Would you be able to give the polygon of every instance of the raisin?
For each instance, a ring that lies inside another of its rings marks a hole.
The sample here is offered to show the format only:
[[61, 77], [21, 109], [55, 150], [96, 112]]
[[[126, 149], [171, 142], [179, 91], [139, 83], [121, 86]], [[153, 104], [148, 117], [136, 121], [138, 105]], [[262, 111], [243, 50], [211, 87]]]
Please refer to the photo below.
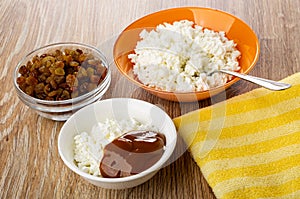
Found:
[[24, 65], [22, 65], [19, 70], [19, 73], [24, 76], [25, 75], [29, 74], [28, 73], [28, 70], [26, 66]]
[[65, 75], [65, 72], [63, 68], [57, 68], [54, 70], [54, 74], [57, 75], [61, 76]]
[[32, 76], [30, 76], [26, 78], [26, 84], [30, 86], [36, 86], [34, 85], [38, 84], [38, 80], [34, 77]]
[[62, 50], [56, 49], [54, 51], [40, 55], [36, 55], [24, 65], [20, 66], [19, 71], [20, 76], [18, 77], [16, 81], [22, 91], [29, 95], [39, 99], [48, 100], [64, 100], [77, 97], [86, 93], [96, 88], [103, 80], [107, 72], [107, 68], [102, 65], [101, 59], [95, 58], [93, 54], [87, 53], [80, 49], [66, 49]]

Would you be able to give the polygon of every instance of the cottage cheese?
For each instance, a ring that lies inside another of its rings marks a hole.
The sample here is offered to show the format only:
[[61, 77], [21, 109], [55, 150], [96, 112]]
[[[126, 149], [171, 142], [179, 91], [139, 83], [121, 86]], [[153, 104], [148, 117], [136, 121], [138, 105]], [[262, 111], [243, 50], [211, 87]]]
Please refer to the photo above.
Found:
[[224, 32], [216, 32], [199, 26], [188, 20], [181, 20], [172, 24], [166, 23], [158, 25], [155, 29], [150, 31], [143, 30], [140, 34], [141, 39], [137, 44], [133, 54], [128, 55], [134, 65], [133, 72], [142, 83], [148, 86], [168, 91], [185, 92], [207, 90], [211, 88], [223, 85], [230, 79], [230, 76], [220, 73], [214, 71], [221, 69], [236, 71], [240, 69], [238, 59], [241, 54], [236, 48], [234, 41], [227, 39]]
[[144, 124], [140, 122], [135, 119], [131, 118], [132, 119], [118, 121], [112, 120], [107, 119], [105, 122], [101, 123], [100, 122], [93, 126], [91, 132], [83, 132], [79, 134], [74, 137], [74, 159], [79, 169], [89, 174], [96, 176], [101, 176], [99, 168], [100, 162], [103, 156], [103, 150], [105, 146], [112, 141], [117, 137], [129, 131], [134, 130], [149, 130], [158, 131], [155, 127], [149, 124]]

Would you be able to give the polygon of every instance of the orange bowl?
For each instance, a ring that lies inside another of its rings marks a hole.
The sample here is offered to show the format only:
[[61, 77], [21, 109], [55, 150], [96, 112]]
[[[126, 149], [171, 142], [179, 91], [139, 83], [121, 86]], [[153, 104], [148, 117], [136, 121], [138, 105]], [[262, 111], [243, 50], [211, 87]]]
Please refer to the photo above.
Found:
[[237, 48], [241, 53], [241, 58], [238, 60], [241, 68], [240, 73], [249, 73], [256, 63], [259, 56], [259, 42], [257, 36], [253, 31], [246, 23], [234, 16], [225, 12], [208, 8], [192, 7], [182, 7], [180, 8], [176, 8], [164, 10], [148, 15], [137, 20], [124, 29], [116, 40], [113, 51], [114, 60], [119, 71], [134, 83], [149, 92], [161, 98], [173, 101], [190, 102], [205, 99], [223, 91], [240, 79], [238, 78], [233, 78], [224, 85], [206, 91], [188, 92], [173, 92], [165, 91], [149, 87], [137, 81], [132, 72], [133, 65], [128, 56], [129, 54], [133, 53], [138, 41], [140, 40], [139, 34], [144, 29], [150, 30], [165, 22], [170, 23], [181, 20], [189, 20], [200, 26], [216, 31], [224, 31], [227, 38], [237, 43]]

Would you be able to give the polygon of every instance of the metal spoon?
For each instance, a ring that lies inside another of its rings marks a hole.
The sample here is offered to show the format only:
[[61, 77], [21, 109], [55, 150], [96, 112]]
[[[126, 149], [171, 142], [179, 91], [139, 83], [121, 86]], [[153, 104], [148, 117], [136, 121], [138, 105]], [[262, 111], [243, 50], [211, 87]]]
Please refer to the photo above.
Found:
[[224, 73], [235, 76], [248, 81], [259, 85], [268, 89], [277, 91], [287, 89], [291, 87], [291, 85], [286, 83], [278, 82], [271, 80], [261, 78], [248, 75], [236, 72], [223, 69], [218, 70], [223, 73]]

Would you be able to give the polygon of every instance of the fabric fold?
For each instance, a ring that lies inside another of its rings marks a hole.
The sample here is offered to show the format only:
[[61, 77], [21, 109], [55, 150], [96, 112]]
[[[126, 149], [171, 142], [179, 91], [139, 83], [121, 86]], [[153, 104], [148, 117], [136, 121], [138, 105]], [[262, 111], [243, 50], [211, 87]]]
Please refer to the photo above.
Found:
[[200, 168], [204, 176], [211, 187], [217, 198], [239, 198], [243, 199], [252, 198], [300, 198], [300, 81], [300, 72], [288, 77], [281, 81], [292, 84], [292, 88], [282, 91], [270, 91], [263, 88], [259, 88], [249, 92], [208, 107], [194, 111], [173, 119], [179, 133], [188, 146], [193, 158]]

